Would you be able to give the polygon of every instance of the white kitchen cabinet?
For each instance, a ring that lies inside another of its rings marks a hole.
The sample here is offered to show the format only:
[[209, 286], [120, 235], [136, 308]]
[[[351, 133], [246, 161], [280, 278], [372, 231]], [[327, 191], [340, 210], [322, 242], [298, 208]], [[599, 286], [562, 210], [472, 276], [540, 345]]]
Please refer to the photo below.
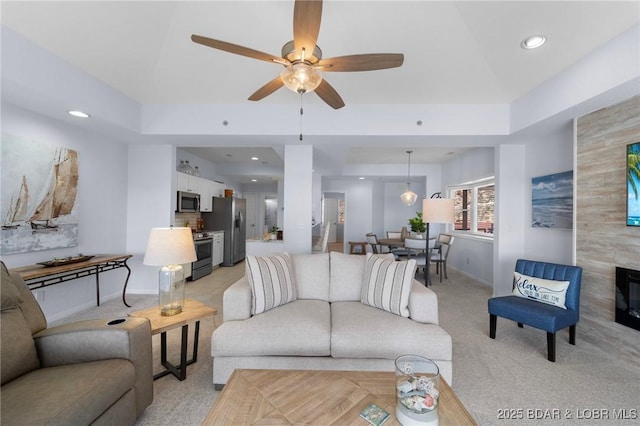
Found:
[[201, 197], [200, 204], [200, 212], [212, 212], [212, 200], [214, 189], [214, 182], [209, 180], [200, 178], [199, 183], [199, 193]]
[[212, 259], [212, 263], [213, 267], [216, 267], [223, 263], [224, 253], [224, 231], [213, 232], [213, 240]]
[[192, 263], [182, 264], [183, 270], [183, 277], [185, 280], [190, 277], [191, 277], [192, 273]]
[[212, 181], [213, 185], [212, 186], [212, 191], [211, 195], [215, 197], [224, 197], [224, 191], [226, 187], [224, 184], [218, 182]]
[[185, 173], [177, 172], [177, 187], [178, 191], [184, 191], [199, 194], [199, 182], [201, 178], [191, 175]]
[[210, 180], [180, 172], [177, 172], [177, 190], [200, 194], [200, 212], [212, 212], [212, 197], [223, 197], [226, 186], [222, 183]]

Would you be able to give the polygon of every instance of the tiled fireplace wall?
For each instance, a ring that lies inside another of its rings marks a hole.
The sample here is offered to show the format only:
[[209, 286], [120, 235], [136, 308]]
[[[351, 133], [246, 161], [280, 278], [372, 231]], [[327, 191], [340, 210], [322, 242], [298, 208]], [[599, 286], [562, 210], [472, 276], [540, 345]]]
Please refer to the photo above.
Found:
[[583, 279], [581, 297], [581, 320], [578, 326], [579, 339], [590, 340], [607, 351], [640, 367], [640, 332], [614, 322], [615, 266], [640, 270], [640, 227], [626, 227], [626, 145], [640, 141], [640, 95], [621, 103], [597, 111], [577, 119], [577, 162], [575, 183], [577, 199], [576, 206], [576, 248], [577, 264], [583, 268]]

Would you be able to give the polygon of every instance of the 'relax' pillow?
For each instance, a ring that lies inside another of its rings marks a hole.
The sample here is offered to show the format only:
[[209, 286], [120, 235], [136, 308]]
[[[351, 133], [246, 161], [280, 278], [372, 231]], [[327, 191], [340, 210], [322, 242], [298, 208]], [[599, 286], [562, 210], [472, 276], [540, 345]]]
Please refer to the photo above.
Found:
[[565, 309], [566, 292], [569, 286], [570, 282], [566, 281], [551, 280], [535, 277], [528, 276], [514, 271], [513, 289], [512, 293], [516, 296], [521, 297], [556, 306]]
[[372, 306], [395, 314], [404, 317], [409, 317], [409, 297], [412, 284], [416, 269], [416, 260], [412, 259], [405, 261], [398, 261], [386, 259], [382, 257], [368, 253], [365, 266], [361, 297], [361, 302], [366, 305]]
[[268, 257], [254, 256], [246, 256], [246, 273], [252, 293], [252, 316], [276, 307], [293, 301], [297, 299], [297, 292], [294, 271], [290, 257], [286, 252], [278, 255]]

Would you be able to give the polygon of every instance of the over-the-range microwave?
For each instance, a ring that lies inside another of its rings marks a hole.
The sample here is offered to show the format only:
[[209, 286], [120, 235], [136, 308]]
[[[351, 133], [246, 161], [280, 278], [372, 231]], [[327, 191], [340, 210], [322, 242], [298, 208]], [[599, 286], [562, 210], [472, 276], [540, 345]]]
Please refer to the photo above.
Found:
[[198, 194], [187, 192], [181, 191], [177, 191], [177, 212], [200, 212], [200, 195]]

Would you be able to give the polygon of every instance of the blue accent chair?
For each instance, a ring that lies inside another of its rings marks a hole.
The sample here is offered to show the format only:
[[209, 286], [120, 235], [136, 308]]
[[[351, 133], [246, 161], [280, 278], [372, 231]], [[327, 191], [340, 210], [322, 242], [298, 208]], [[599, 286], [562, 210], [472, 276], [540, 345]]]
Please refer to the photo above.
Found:
[[580, 291], [582, 274], [582, 267], [519, 259], [516, 263], [515, 271], [525, 275], [546, 279], [570, 282], [566, 294], [565, 305], [567, 309], [563, 309], [549, 304], [512, 295], [490, 298], [488, 302], [488, 309], [490, 316], [490, 338], [495, 339], [497, 318], [499, 316], [516, 322], [521, 329], [524, 324], [547, 332], [548, 361], [555, 362], [555, 335], [557, 331], [569, 327], [569, 343], [575, 345], [576, 324], [579, 320]]

